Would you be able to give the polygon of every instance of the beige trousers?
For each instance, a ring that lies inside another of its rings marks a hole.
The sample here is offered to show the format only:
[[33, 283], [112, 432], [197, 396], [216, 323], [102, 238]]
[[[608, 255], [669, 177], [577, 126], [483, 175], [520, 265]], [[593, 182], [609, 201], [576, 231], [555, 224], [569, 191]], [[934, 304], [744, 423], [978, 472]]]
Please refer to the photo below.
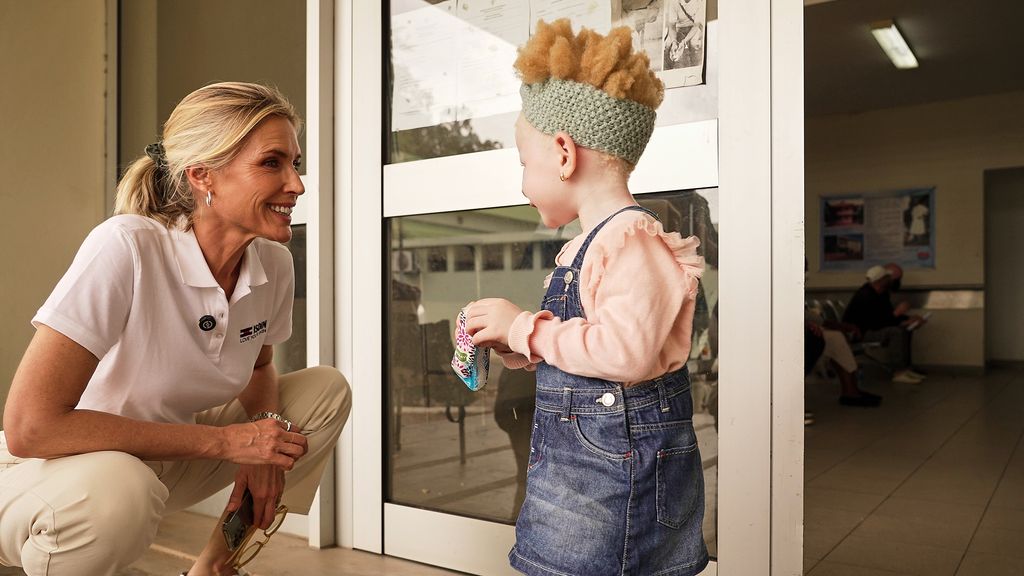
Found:
[[844, 334], [838, 331], [826, 329], [822, 331], [825, 344], [823, 355], [826, 359], [833, 360], [846, 371], [852, 373], [856, 372], [858, 368], [858, 364], [847, 340]]
[[[148, 463], [122, 452], [97, 452], [48, 460], [11, 457], [0, 433], [0, 565], [21, 566], [28, 576], [60, 576], [69, 575], [110, 576], [137, 560], [151, 544], [163, 516], [198, 503], [232, 483], [238, 466], [226, 461], [198, 460]], [[281, 413], [307, 436], [309, 450], [285, 476], [286, 486], [282, 501], [292, 513], [307, 514], [326, 464], [351, 409], [351, 391], [343, 376], [335, 368], [315, 367], [280, 376]], [[198, 423], [221, 426], [248, 421], [243, 408], [237, 400], [197, 415]]]

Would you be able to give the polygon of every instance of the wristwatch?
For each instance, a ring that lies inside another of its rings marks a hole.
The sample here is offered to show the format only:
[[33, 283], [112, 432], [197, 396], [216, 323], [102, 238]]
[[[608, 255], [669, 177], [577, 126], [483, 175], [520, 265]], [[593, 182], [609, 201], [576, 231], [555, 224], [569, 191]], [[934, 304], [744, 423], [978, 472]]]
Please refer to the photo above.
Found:
[[265, 419], [273, 419], [286, 425], [286, 431], [290, 432], [293, 426], [292, 422], [286, 419], [282, 416], [274, 412], [265, 411], [253, 415], [249, 420], [250, 422], [254, 422]]

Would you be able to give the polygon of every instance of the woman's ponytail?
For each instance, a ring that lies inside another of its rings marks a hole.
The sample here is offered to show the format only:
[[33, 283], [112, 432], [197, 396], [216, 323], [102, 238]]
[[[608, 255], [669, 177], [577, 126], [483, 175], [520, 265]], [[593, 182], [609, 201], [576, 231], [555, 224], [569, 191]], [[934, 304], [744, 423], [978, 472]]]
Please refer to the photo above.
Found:
[[149, 217], [170, 227], [184, 212], [172, 209], [167, 203], [172, 188], [170, 184], [166, 167], [160, 167], [155, 159], [145, 154], [134, 161], [126, 170], [117, 187], [114, 214], [135, 214]]

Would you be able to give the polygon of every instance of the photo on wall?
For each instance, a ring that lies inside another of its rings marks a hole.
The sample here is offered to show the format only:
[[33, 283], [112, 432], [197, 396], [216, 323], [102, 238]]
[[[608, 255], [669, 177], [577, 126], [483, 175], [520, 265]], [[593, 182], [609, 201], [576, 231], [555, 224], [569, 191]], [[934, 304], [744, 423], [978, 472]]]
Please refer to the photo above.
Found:
[[864, 222], [864, 203], [862, 199], [840, 199], [838, 200], [826, 200], [824, 206], [824, 222], [825, 228], [831, 229], [858, 226], [863, 226]]
[[822, 197], [820, 205], [821, 245], [821, 271], [862, 271], [871, 266], [895, 263], [907, 268], [935, 268], [935, 236], [933, 232], [935, 220], [935, 188], [917, 188], [884, 192]]
[[668, 0], [665, 22], [664, 43], [664, 65], [666, 70], [694, 70], [703, 68], [706, 15], [706, 0]]
[[931, 196], [928, 192], [906, 196], [904, 200], [906, 206], [903, 212], [903, 217], [905, 228], [904, 246], [931, 246], [931, 229], [929, 215], [931, 211]]
[[612, 5], [612, 17], [614, 26], [625, 26], [631, 29], [634, 50], [646, 52], [652, 66], [667, 88], [705, 84], [704, 75], [706, 32], [706, 0], [613, 0]]
[[824, 259], [828, 262], [862, 262], [864, 259], [864, 236], [861, 234], [833, 234], [824, 236]]
[[645, 52], [650, 59], [651, 69], [658, 73], [664, 70], [663, 53], [663, 43], [665, 0], [622, 0], [614, 16], [616, 26], [627, 26], [631, 31], [634, 50]]

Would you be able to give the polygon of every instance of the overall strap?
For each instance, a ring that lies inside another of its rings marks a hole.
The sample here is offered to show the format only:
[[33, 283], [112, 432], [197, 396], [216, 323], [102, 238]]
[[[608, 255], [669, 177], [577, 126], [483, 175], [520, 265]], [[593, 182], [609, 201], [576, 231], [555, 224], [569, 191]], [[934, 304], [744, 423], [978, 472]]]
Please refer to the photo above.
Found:
[[658, 220], [657, 215], [650, 210], [637, 205], [631, 205], [621, 209], [609, 216], [593, 228], [578, 251], [571, 265], [572, 268], [579, 270], [582, 266], [586, 251], [597, 234], [610, 220], [621, 213], [627, 211], [641, 211], [646, 213]]

